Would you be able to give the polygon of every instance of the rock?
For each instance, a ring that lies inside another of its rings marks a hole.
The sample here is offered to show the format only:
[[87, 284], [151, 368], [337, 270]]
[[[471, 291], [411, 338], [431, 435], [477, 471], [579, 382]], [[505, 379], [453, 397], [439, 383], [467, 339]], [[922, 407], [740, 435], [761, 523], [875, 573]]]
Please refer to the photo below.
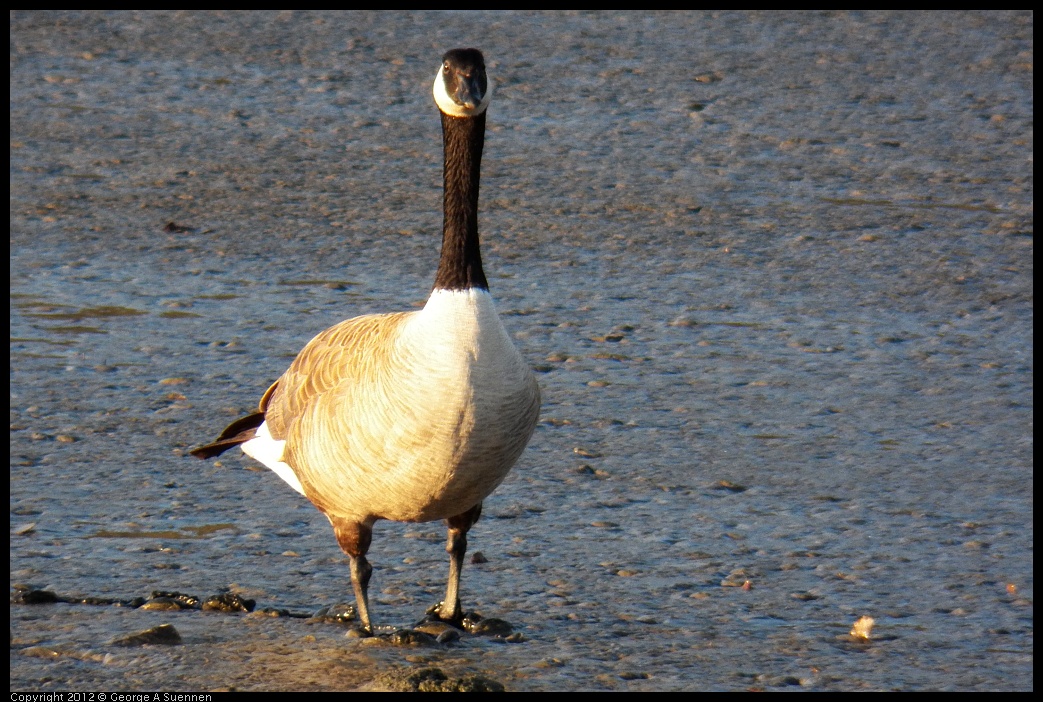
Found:
[[111, 645], [125, 647], [134, 647], [146, 645], [179, 645], [183, 642], [178, 631], [171, 624], [164, 624], [114, 640]]
[[142, 605], [140, 609], [152, 611], [179, 611], [185, 609], [191, 609], [183, 603], [171, 598], [163, 597], [157, 597], [149, 600]]
[[432, 646], [436, 644], [437, 640], [436, 636], [422, 631], [410, 629], [399, 629], [386, 636], [386, 640], [393, 645], [398, 646]]
[[469, 674], [459, 678], [451, 678], [438, 668], [425, 668], [407, 673], [400, 672], [388, 674], [381, 677], [381, 682], [393, 691], [402, 692], [502, 692], [506, 689], [503, 684], [481, 675]]
[[484, 618], [472, 625], [469, 629], [470, 633], [477, 636], [484, 636], [505, 637], [513, 633], [513, 626], [508, 622], [504, 620], [496, 618]]
[[254, 610], [256, 603], [254, 599], [245, 599], [237, 595], [229, 593], [209, 597], [202, 603], [202, 610], [207, 611], [232, 612], [251, 612]]
[[45, 604], [56, 603], [61, 601], [55, 592], [47, 590], [28, 589], [24, 590], [18, 590], [12, 594], [11, 601], [14, 604]]

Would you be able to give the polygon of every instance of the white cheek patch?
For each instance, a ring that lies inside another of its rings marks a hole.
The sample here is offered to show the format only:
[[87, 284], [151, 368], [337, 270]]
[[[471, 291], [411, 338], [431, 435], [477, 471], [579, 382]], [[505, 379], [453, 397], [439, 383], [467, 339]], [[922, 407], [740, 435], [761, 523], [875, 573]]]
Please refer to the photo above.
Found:
[[433, 93], [435, 101], [440, 110], [446, 114], [456, 117], [472, 117], [483, 113], [487, 108], [490, 102], [493, 90], [492, 80], [487, 78], [487, 89], [480, 104], [474, 108], [470, 109], [456, 103], [446, 92], [444, 77], [444, 68], [441, 68], [436, 76], [433, 87]]

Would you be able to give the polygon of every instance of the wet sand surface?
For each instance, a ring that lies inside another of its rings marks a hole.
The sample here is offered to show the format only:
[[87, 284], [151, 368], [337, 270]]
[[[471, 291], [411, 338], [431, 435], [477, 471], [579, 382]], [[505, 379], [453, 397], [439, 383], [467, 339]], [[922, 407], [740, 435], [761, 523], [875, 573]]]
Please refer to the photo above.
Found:
[[[286, 617], [75, 604], [12, 605], [11, 690], [350, 690], [387, 688], [386, 675], [436, 667], [450, 676], [485, 675], [512, 690], [1009, 690], [1032, 689], [1033, 15], [1023, 13], [661, 14], [11, 13], [11, 584], [124, 601], [164, 589], [206, 596], [228, 591], [298, 613], [352, 600], [347, 564], [324, 517], [278, 478], [235, 452], [207, 464], [186, 455], [255, 403], [308, 339], [337, 320], [421, 305], [433, 281], [441, 227], [441, 131], [429, 86], [444, 49], [480, 46], [497, 82], [485, 150], [481, 208], [484, 264], [506, 325], [537, 371], [544, 397], [540, 426], [517, 468], [489, 500], [468, 541], [487, 561], [463, 569], [464, 607], [511, 622], [522, 641], [466, 636], [452, 645], [402, 645], [346, 638], [344, 626]], [[448, 568], [442, 525], [380, 523], [371, 549], [373, 614], [381, 625], [408, 626], [441, 597]], [[118, 647], [113, 640], [164, 623], [177, 627], [181, 645]], [[848, 634], [863, 614], [876, 620], [868, 642]]]

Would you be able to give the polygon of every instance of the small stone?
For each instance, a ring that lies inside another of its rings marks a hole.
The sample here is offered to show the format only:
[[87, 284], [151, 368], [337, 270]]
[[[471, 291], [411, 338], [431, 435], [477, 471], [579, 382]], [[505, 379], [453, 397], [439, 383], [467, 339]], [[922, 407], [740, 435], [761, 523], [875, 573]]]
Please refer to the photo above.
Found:
[[872, 617], [866, 616], [861, 616], [854, 624], [850, 634], [853, 638], [862, 641], [866, 641], [870, 640], [871, 634], [875, 621]]
[[174, 599], [165, 597], [158, 597], [151, 599], [142, 605], [139, 609], [151, 611], [179, 611], [188, 608], [184, 604]]
[[312, 620], [321, 622], [340, 623], [354, 622], [357, 618], [357, 612], [354, 605], [345, 603], [341, 603], [328, 606], [320, 609], [311, 618]]
[[147, 645], [178, 645], [182, 643], [181, 635], [171, 624], [164, 624], [114, 640], [111, 645], [126, 647], [133, 647]]
[[12, 604], [27, 604], [31, 605], [40, 604], [49, 604], [61, 601], [54, 591], [34, 589], [17, 590], [11, 597]]
[[196, 608], [199, 604], [199, 598], [193, 595], [176, 591], [153, 591], [149, 599], [162, 598], [167, 598], [176, 601], [182, 605], [182, 608]]
[[[286, 617], [293, 617], [298, 615], [292, 615], [289, 609], [266, 607], [259, 610], [252, 611], [252, 615], [260, 617], [269, 617], [273, 618]], [[306, 618], [306, 614], [305, 616], [299, 618]]]
[[619, 677], [625, 680], [645, 679], [649, 679], [651, 677], [648, 673], [640, 672], [629, 671], [619, 672]]
[[386, 636], [387, 641], [393, 645], [398, 646], [429, 646], [435, 644], [437, 641], [436, 637], [428, 633], [422, 631], [403, 629], [399, 629]]
[[477, 636], [485, 636], [504, 637], [513, 633], [513, 626], [508, 622], [504, 620], [496, 618], [485, 618], [474, 624], [468, 631]]
[[404, 675], [400, 673], [390, 673], [382, 676], [384, 684], [394, 691], [399, 692], [414, 692], [420, 690], [420, 686], [426, 683], [440, 683], [447, 680], [447, 676], [440, 669], [433, 668], [423, 668]]
[[209, 597], [202, 603], [202, 610], [207, 611], [234, 612], [251, 612], [254, 610], [256, 603], [254, 599], [245, 599], [237, 595], [229, 593]]
[[484, 676], [472, 674], [466, 675], [460, 678], [450, 678], [438, 668], [424, 668], [408, 673], [399, 672], [382, 675], [382, 682], [394, 691], [405, 692], [502, 692], [506, 689], [503, 684]]
[[459, 640], [460, 638], [460, 632], [454, 628], [448, 628], [436, 637], [437, 643], [444, 645]]
[[435, 619], [426, 619], [413, 627], [414, 630], [426, 633], [436, 637], [439, 637], [446, 632], [451, 631], [459, 633], [457, 629], [448, 623]]
[[52, 648], [41, 646], [31, 646], [20, 650], [20, 654], [28, 657], [45, 658], [56, 658], [60, 656], [61, 652]]
[[485, 676], [475, 675], [471, 674], [451, 682], [455, 684], [451, 691], [462, 692], [505, 692], [505, 686], [501, 683]]

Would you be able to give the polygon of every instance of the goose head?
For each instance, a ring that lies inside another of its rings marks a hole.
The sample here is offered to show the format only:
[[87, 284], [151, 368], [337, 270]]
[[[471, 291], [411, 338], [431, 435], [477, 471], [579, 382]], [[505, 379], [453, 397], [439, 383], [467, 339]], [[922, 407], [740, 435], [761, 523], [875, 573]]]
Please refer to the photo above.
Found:
[[444, 54], [441, 66], [434, 82], [433, 91], [435, 101], [441, 112], [454, 117], [474, 117], [485, 112], [490, 101], [493, 86], [486, 73], [484, 58], [479, 50], [471, 48], [450, 50]]

